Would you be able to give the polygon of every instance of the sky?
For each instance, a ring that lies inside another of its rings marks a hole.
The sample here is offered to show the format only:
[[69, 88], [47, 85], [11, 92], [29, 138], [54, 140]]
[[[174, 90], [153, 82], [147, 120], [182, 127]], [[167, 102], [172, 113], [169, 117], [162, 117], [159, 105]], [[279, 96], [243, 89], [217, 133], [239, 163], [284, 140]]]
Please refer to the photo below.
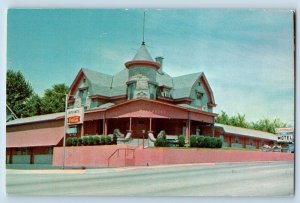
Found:
[[[293, 16], [289, 10], [146, 10], [145, 31], [145, 40], [147, 47], [153, 58], [157, 56], [164, 56], [163, 70], [172, 76], [177, 76], [197, 72], [204, 72], [213, 91], [217, 106], [214, 110], [217, 114], [222, 110], [230, 115], [245, 114], [248, 121], [255, 121], [265, 118], [272, 119], [279, 118], [290, 125], [294, 124], [294, 76], [293, 33]], [[42, 96], [45, 89], [50, 88], [53, 84], [62, 83], [71, 85], [81, 67], [109, 74], [113, 74], [125, 68], [124, 63], [133, 58], [142, 41], [143, 14], [144, 10], [66, 10], [60, 9], [40, 10], [8, 10], [7, 56], [7, 68], [21, 71], [37, 93]]]

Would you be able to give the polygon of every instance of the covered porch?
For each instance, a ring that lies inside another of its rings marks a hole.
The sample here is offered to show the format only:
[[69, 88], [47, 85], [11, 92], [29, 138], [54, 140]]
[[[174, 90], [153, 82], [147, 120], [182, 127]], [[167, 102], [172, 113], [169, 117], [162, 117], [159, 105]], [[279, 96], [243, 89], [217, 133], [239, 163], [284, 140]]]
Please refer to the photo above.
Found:
[[87, 111], [85, 114], [84, 124], [78, 132], [81, 136], [88, 135], [112, 135], [115, 129], [119, 129], [122, 134], [126, 134], [130, 130], [132, 133], [131, 138], [138, 139], [148, 138], [148, 131], [152, 132], [156, 138], [160, 131], [165, 130], [166, 134], [174, 136], [185, 135], [188, 141], [190, 135], [209, 135], [214, 136], [214, 120], [215, 114], [198, 110], [185, 108], [175, 105], [152, 100], [140, 99], [136, 100], [131, 100], [122, 104], [116, 105], [109, 108], [95, 111]]

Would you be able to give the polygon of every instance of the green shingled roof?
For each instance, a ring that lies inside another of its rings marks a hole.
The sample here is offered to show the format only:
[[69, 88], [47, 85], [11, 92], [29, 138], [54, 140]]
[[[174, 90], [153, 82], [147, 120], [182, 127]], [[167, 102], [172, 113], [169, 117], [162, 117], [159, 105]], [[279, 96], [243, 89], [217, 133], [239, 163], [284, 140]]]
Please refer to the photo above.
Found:
[[[89, 81], [91, 85], [89, 90], [90, 96], [100, 95], [109, 97], [113, 96], [126, 95], [126, 87], [127, 89], [126, 83], [128, 79], [128, 70], [124, 68], [124, 69], [117, 73], [113, 76], [105, 74], [99, 72], [86, 69], [83, 69], [84, 74]], [[191, 89], [196, 80], [199, 78], [202, 72], [195, 73], [176, 77], [173, 78], [165, 72], [161, 73], [157, 72], [156, 77], [156, 82], [161, 86], [165, 85], [174, 89], [171, 96], [175, 99], [189, 97]]]
[[143, 43], [141, 46], [134, 57], [132, 61], [137, 61], [141, 60], [146, 61], [152, 61], [152, 62], [154, 61], [147, 49], [145, 45]]
[[174, 89], [173, 93], [173, 97], [174, 99], [181, 98], [190, 97], [190, 95], [191, 89], [196, 80], [199, 78], [202, 73], [203, 72], [197, 72], [199, 73], [195, 73], [181, 76], [175, 77], [173, 79]]

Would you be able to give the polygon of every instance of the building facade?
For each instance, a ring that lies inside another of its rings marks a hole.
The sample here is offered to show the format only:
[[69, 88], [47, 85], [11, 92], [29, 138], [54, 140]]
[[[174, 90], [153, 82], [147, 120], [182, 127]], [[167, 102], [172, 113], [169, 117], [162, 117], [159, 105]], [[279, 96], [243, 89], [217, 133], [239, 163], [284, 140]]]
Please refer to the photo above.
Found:
[[[258, 149], [266, 144], [271, 145], [276, 142], [278, 136], [268, 133], [218, 124], [214, 122], [216, 115], [213, 110], [216, 105], [213, 93], [204, 73], [200, 72], [176, 77], [172, 77], [163, 70], [163, 57], [156, 57], [154, 61], [143, 42], [133, 59], [124, 64], [124, 68], [114, 75], [109, 75], [84, 68], [80, 69], [71, 86], [69, 92], [68, 109], [84, 108], [84, 120], [82, 124], [72, 125], [67, 126], [67, 137], [74, 136], [78, 137], [100, 135], [111, 136], [116, 128], [124, 135], [130, 133], [130, 139], [133, 145], [140, 145], [141, 142], [133, 142], [136, 140], [147, 139], [150, 134], [155, 138], [161, 131], [165, 131], [167, 135], [176, 139], [180, 135], [184, 135], [188, 143], [190, 135], [216, 136], [223, 139], [224, 147]], [[65, 112], [17, 119], [7, 122], [6, 147], [6, 163], [11, 164], [23, 163], [28, 164], [38, 163], [51, 165], [54, 147], [63, 145]]]

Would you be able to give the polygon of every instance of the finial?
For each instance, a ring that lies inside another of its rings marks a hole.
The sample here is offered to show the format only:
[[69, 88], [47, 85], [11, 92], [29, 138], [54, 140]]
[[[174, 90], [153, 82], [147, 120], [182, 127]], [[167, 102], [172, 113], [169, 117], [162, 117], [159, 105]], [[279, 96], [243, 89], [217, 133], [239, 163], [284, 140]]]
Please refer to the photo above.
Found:
[[142, 32], [143, 36], [142, 45], [145, 45], [144, 37], [145, 25], [145, 12], [144, 10], [143, 24], [143, 34]]

